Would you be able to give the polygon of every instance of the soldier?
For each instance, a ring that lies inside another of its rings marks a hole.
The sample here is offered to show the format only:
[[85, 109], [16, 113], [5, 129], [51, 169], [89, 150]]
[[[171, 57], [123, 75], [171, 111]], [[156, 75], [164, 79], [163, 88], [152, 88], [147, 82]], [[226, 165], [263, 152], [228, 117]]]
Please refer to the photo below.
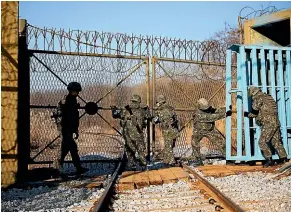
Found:
[[[79, 114], [78, 110], [79, 106], [76, 99], [79, 93], [82, 89], [80, 84], [77, 82], [70, 82], [67, 87], [69, 94], [64, 97], [59, 103], [57, 110], [57, 114], [53, 114], [60, 121], [57, 121], [58, 128], [61, 133], [61, 137], [62, 139], [60, 147], [57, 151], [57, 156], [54, 162], [55, 168], [59, 170], [62, 169], [64, 159], [70, 151], [73, 163], [76, 168], [78, 174], [84, 173], [89, 170], [81, 166], [80, 159], [78, 153], [77, 145], [74, 139], [77, 139], [79, 136], [78, 132], [79, 122]], [[76, 134], [75, 138], [73, 138], [73, 134]]]
[[162, 134], [164, 138], [164, 148], [161, 153], [162, 159], [164, 163], [169, 165], [171, 166], [175, 164], [176, 163], [173, 152], [173, 148], [175, 144], [175, 140], [178, 136], [179, 135], [178, 128], [178, 123], [177, 116], [175, 112], [173, 107], [166, 103], [166, 99], [164, 95], [159, 95], [157, 98], [157, 108], [156, 115], [153, 119], [153, 123], [157, 124], [159, 123], [162, 130]]
[[213, 108], [205, 98], [198, 99], [198, 108], [193, 116], [194, 120], [193, 128], [192, 143], [191, 141], [192, 147], [192, 151], [193, 149], [192, 156], [189, 158], [195, 160], [196, 165], [203, 165], [200, 152], [200, 140], [204, 137], [208, 138], [210, 142], [212, 142], [223, 155], [225, 158], [225, 138], [219, 130], [215, 126], [215, 121], [225, 118], [225, 116], [231, 115], [231, 111], [225, 112], [226, 108]]
[[144, 130], [147, 125], [147, 120], [150, 116], [148, 106], [141, 104], [141, 98], [138, 94], [134, 94], [131, 99], [131, 104], [124, 107], [126, 108], [120, 110], [115, 107], [112, 107], [112, 112], [113, 118], [117, 118], [121, 119], [120, 124], [122, 128], [122, 134], [125, 140], [125, 149], [128, 162], [127, 163], [127, 169], [133, 169], [136, 165], [137, 160], [139, 164], [143, 169], [146, 165], [146, 157], [145, 152], [146, 148], [144, 138]]
[[287, 161], [287, 155], [281, 141], [280, 124], [277, 113], [277, 105], [275, 101], [271, 96], [267, 94], [262, 92], [259, 88], [253, 86], [249, 86], [248, 93], [252, 100], [252, 112], [244, 112], [244, 116], [250, 118], [256, 118], [256, 122], [261, 130], [261, 134], [259, 140], [259, 146], [266, 160], [264, 167], [266, 167], [274, 165], [274, 161], [272, 161], [272, 153], [268, 144], [271, 140], [271, 143], [278, 153], [280, 159], [277, 161], [280, 163]]

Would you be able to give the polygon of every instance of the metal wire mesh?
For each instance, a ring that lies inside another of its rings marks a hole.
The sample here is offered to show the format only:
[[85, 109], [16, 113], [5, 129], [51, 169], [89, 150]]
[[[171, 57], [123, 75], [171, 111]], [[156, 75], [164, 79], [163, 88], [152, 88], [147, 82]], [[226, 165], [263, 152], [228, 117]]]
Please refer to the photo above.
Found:
[[[192, 129], [192, 124], [190, 120], [198, 97], [211, 98], [214, 106], [223, 106], [225, 93], [223, 89], [224, 75], [225, 47], [217, 41], [207, 41], [201, 42], [149, 36], [138, 36], [122, 34], [116, 34], [92, 31], [83, 32], [78, 30], [48, 29], [28, 25], [28, 34], [27, 38], [31, 56], [30, 64], [31, 104], [31, 157], [37, 161], [52, 160], [55, 156], [55, 147], [60, 143], [59, 134], [55, 125], [50, 117], [52, 110], [50, 106], [57, 105], [58, 101], [66, 94], [66, 84], [72, 81], [79, 81], [84, 88], [80, 95], [81, 106], [90, 101], [96, 102], [101, 108], [98, 114], [93, 116], [85, 115], [80, 119], [80, 126], [79, 151], [82, 158], [92, 154], [96, 158], [117, 158], [121, 156], [123, 149], [123, 140], [113, 127], [119, 129], [119, 123], [111, 117], [110, 105], [123, 106], [128, 103], [132, 94], [137, 93], [141, 95], [143, 104], [150, 93], [164, 94], [171, 105], [178, 109], [180, 125], [187, 125], [181, 132], [175, 150], [176, 154], [182, 156], [190, 145]], [[147, 71], [149, 64], [144, 62], [153, 56], [158, 57], [154, 69], [150, 73], [156, 72], [156, 77], [150, 82], [156, 84], [154, 90], [149, 89], [147, 82], [150, 76]], [[209, 142], [203, 140], [209, 153], [215, 149]], [[161, 140], [160, 132], [157, 127], [156, 132], [157, 138]], [[42, 110], [33, 106], [45, 106]], [[162, 142], [158, 142], [157, 145], [163, 146]], [[41, 154], [38, 153], [45, 148]]]
[[[99, 110], [99, 115], [89, 116], [87, 114], [80, 118], [80, 136], [78, 140], [79, 153], [81, 157], [89, 158], [102, 159], [120, 158], [123, 151], [123, 141], [120, 135], [112, 129], [112, 126], [119, 129], [119, 123], [111, 117], [110, 105], [115, 105], [120, 107], [129, 102], [130, 98], [133, 93], [140, 93], [143, 99], [146, 100], [145, 83], [146, 81], [145, 66], [142, 59], [105, 58], [101, 57], [93, 57], [89, 58], [86, 56], [81, 57], [64, 55], [34, 53], [34, 55], [44, 63], [61, 79], [66, 83], [73, 81], [77, 81], [82, 84], [83, 90], [79, 95], [88, 102], [98, 102], [98, 106], [103, 108]], [[56, 148], [60, 143], [59, 133], [56, 125], [51, 117], [53, 109], [46, 108], [42, 109], [33, 108], [34, 105], [51, 106], [56, 106], [60, 99], [67, 93], [65, 85], [32, 56], [30, 68], [31, 94], [30, 100], [31, 104], [31, 157], [33, 158], [37, 153], [51, 142], [56, 139], [54, 143], [36, 158], [36, 161], [51, 160], [55, 157], [56, 152]], [[140, 68], [129, 75], [133, 68], [140, 64]], [[85, 106], [85, 102], [79, 100], [81, 106]], [[79, 61], [78, 63], [72, 63], [71, 60]], [[80, 114], [85, 112], [81, 109]]]
[[[167, 102], [178, 110], [177, 113], [179, 121], [181, 127], [185, 126], [181, 132], [180, 130], [180, 135], [177, 140], [174, 152], [177, 157], [188, 157], [192, 153], [191, 146], [191, 140], [193, 124], [191, 120], [196, 107], [196, 103], [199, 98], [211, 99], [212, 105], [216, 107], [223, 107], [225, 104], [225, 97], [224, 78], [225, 68], [224, 66], [214, 65], [211, 66], [207, 65], [191, 63], [183, 63], [179, 62], [162, 60], [162, 61], [157, 60], [155, 67], [155, 71], [156, 75], [155, 80], [155, 91], [156, 95], [162, 94], [167, 97]], [[215, 145], [204, 138], [201, 142], [201, 149], [203, 154], [207, 155], [216, 153]], [[156, 138], [157, 146], [163, 146], [163, 142], [160, 131]], [[220, 121], [216, 124], [218, 129], [220, 129], [224, 134], [224, 129], [225, 121]], [[213, 96], [213, 94], [219, 89], [219, 94]]]

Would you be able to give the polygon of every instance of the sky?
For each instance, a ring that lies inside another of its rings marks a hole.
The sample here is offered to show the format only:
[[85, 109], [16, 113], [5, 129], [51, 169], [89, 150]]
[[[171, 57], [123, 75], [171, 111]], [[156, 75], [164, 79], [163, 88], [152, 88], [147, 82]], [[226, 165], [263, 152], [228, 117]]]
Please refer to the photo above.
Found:
[[[143, 2], [139, 1], [135, 2], [108, 2], [104, 1], [86, 2], [63, 2], [53, 1], [49, 2], [33, 1], [21, 1], [19, 4], [19, 12], [20, 18], [27, 19], [29, 24], [39, 27], [72, 29], [78, 30], [91, 30], [115, 33], [122, 33], [138, 35], [158, 36], [171, 38], [201, 41], [208, 39], [216, 32], [224, 28], [225, 21], [232, 26], [236, 26], [239, 13], [242, 8], [246, 6], [250, 6], [257, 10], [270, 5], [274, 6], [278, 9], [287, 8], [291, 8], [291, 2]], [[31, 75], [31, 90], [60, 88], [64, 86], [49, 73], [45, 72], [33, 72]], [[66, 81], [83, 79], [82, 83], [89, 82], [95, 83], [96, 79], [92, 79], [82, 70], [77, 72], [70, 72], [69, 79], [66, 71], [62, 76], [62, 72], [57, 72]], [[34, 67], [38, 69], [42, 66], [38, 65]], [[38, 45], [43, 44], [39, 40]], [[52, 66], [50, 67], [54, 69], [59, 69]], [[84, 75], [80, 76], [81, 72]]]
[[98, 1], [92, 2], [58, 2], [54, 1], [48, 2], [37, 2], [21, 1], [19, 9], [20, 18], [27, 19], [29, 24], [40, 27], [88, 30], [92, 30], [116, 33], [122, 33], [140, 35], [148, 35], [161, 36], [191, 40], [196, 40], [201, 41], [209, 38], [216, 32], [224, 28], [225, 22], [233, 26], [237, 26], [237, 18], [240, 11], [244, 6], [249, 6], [257, 10], [270, 5], [274, 6], [278, 9], [287, 8], [291, 8], [291, 2], [262, 2], [202, 2], [144, 2], [140, 1], [132, 2], [123, 2], [119, 1], [115, 2]]

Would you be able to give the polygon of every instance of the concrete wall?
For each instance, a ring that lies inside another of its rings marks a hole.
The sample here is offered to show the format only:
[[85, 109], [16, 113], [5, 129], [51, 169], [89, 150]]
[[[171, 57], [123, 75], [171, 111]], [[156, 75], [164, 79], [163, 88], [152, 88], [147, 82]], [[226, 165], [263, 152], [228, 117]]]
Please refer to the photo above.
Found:
[[15, 182], [18, 168], [17, 165], [17, 138], [18, 100], [18, 2], [2, 2], [1, 3], [1, 101], [1, 119], [2, 123], [1, 136], [1, 184], [3, 188]]
[[[253, 27], [265, 25], [271, 23], [277, 22], [286, 19], [291, 19], [291, 9], [287, 9], [289, 10], [285, 10], [274, 13], [268, 15], [264, 15], [256, 18], [245, 21], [244, 26], [244, 44], [251, 45], [251, 44], [260, 45], [269, 45], [280, 46], [279, 44], [272, 40], [266, 37], [255, 30], [254, 31]], [[291, 29], [289, 32], [289, 45], [291, 42]], [[291, 20], [290, 22], [290, 30], [291, 28]], [[276, 33], [281, 33], [279, 32], [273, 32]]]

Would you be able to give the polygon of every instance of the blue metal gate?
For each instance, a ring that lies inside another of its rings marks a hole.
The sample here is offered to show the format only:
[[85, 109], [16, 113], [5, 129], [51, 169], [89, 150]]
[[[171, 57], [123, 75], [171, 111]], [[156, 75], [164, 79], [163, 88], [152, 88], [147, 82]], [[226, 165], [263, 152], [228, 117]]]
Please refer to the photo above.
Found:
[[[253, 85], [259, 87], [262, 91], [271, 95], [276, 101], [278, 105], [278, 113], [281, 124], [281, 131], [283, 144], [289, 158], [291, 158], [291, 70], [291, 48], [287, 47], [255, 46], [243, 45], [233, 45], [227, 50], [226, 69], [226, 105], [227, 109], [232, 103], [233, 108], [236, 108], [236, 112], [232, 116], [226, 118], [226, 156], [227, 160], [242, 160], [246, 161], [255, 160], [264, 160], [260, 151], [258, 143], [260, 134], [260, 129], [256, 124], [254, 120], [244, 117], [242, 112], [251, 110], [251, 100], [248, 96], [247, 92], [248, 86]], [[235, 152], [231, 151], [233, 145], [237, 146]], [[274, 154], [272, 159], [277, 159], [278, 155]], [[236, 62], [236, 70], [232, 66]]]

